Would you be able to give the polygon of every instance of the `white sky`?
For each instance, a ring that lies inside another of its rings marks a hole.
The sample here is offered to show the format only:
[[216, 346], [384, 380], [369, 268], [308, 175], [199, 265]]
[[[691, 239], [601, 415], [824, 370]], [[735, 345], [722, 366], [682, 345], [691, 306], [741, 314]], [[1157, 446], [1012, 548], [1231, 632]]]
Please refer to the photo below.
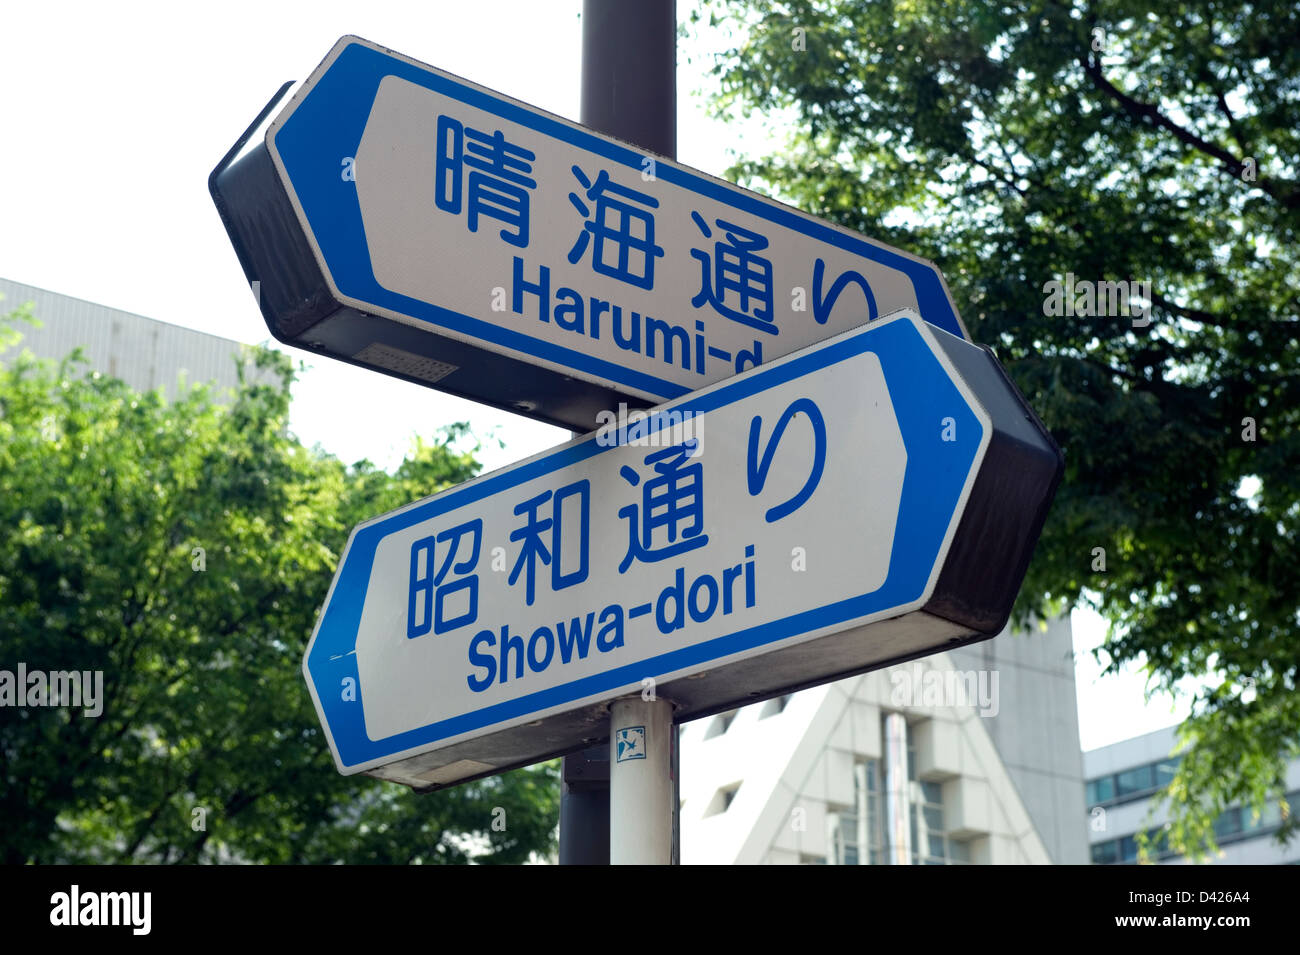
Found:
[[[353, 33], [568, 118], [579, 118], [581, 0], [484, 0], [449, 2], [227, 0], [217, 6], [172, 2], [9, 2], [0, 11], [0, 276], [245, 342], [270, 340], [206, 188], [208, 174], [283, 81], [305, 79], [341, 35]], [[534, 454], [568, 438], [561, 430], [347, 365], [293, 352], [314, 365], [295, 389], [292, 428], [300, 437], [350, 461], [366, 457], [389, 468], [400, 460], [412, 436], [453, 421], [468, 420], [480, 436], [495, 430], [507, 447], [486, 447], [480, 458], [491, 468]], [[1105, 626], [1094, 614], [1074, 615], [1082, 745], [1088, 749], [1179, 722], [1186, 708], [1172, 709], [1168, 697], [1146, 703], [1140, 675], [1098, 679], [1087, 650], [1101, 642]], [[679, 160], [721, 176], [738, 141], [759, 153], [768, 149], [760, 128], [721, 124], [705, 114], [708, 44], [679, 48]], [[687, 16], [693, 0], [678, 0], [679, 19]]]

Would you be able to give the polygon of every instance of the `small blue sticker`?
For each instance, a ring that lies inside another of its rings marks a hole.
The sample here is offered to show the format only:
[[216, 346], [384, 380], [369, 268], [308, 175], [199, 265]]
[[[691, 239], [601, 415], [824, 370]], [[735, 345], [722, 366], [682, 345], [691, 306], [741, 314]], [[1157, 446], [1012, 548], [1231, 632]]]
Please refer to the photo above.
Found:
[[616, 762], [646, 758], [645, 731], [645, 726], [633, 726], [618, 730], [616, 734]]

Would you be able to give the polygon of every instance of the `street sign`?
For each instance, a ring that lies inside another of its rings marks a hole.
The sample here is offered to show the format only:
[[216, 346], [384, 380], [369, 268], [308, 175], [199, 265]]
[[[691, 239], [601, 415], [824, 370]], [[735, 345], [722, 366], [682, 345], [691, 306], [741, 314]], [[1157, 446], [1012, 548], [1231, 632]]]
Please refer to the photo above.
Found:
[[459, 395], [580, 430], [593, 429], [597, 413], [625, 401], [634, 408], [670, 400], [907, 306], [946, 332], [968, 338], [938, 268], [925, 260], [616, 140], [355, 37], [343, 37], [244, 156], [220, 164], [209, 181], [212, 193], [271, 332], [282, 341]]
[[1060, 453], [988, 351], [934, 328], [906, 310], [638, 415], [634, 414], [557, 448], [357, 526], [348, 543], [304, 658], [304, 673], [341, 773], [366, 772], [417, 787], [435, 787], [538, 761], [609, 736], [602, 706], [618, 696], [647, 692], [672, 701], [681, 720], [993, 635], [1005, 624], [1063, 468]]

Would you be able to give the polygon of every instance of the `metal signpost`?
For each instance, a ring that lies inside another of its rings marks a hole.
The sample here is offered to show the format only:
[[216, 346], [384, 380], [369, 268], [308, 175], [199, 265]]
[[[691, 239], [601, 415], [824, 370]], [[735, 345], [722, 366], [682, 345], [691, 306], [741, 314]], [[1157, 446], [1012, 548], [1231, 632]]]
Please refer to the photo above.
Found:
[[354, 37], [344, 37], [248, 150], [217, 169], [211, 180], [213, 195], [269, 328], [282, 341], [459, 395], [585, 432], [597, 425], [596, 414], [624, 403], [637, 408], [672, 399], [908, 306], [936, 327], [967, 338], [940, 272], [929, 262]]
[[[351, 536], [305, 656], [304, 671], [340, 772], [366, 772], [417, 787], [437, 787], [531, 763], [605, 737], [608, 701], [632, 695], [673, 700], [679, 721], [995, 634], [1005, 623], [1061, 472], [1060, 453], [990, 355], [904, 311], [662, 406], [648, 416], [600, 431], [360, 525]], [[635, 731], [616, 738], [614, 759], [657, 758]]]
[[[676, 161], [676, 49], [677, 27], [675, 0], [645, 0], [632, 4], [616, 0], [583, 0], [582, 16], [581, 96], [580, 121], [584, 127]], [[647, 705], [662, 712], [642, 716], [641, 724], [661, 727], [670, 737], [672, 756], [669, 779], [645, 777], [652, 763], [617, 758], [618, 731], [611, 731], [608, 743], [564, 757], [561, 769], [559, 856], [562, 864], [609, 864], [611, 857], [611, 767], [621, 778], [620, 783], [633, 779], [632, 794], [641, 793], [656, 801], [656, 809], [633, 812], [627, 798], [620, 799], [620, 813], [613, 819], [619, 842], [628, 843], [626, 829], [652, 813], [658, 818], [658, 805], [666, 796], [672, 816], [671, 862], [680, 859], [679, 727], [672, 721], [672, 702], [660, 699]], [[656, 843], [648, 859], [662, 861], [662, 846]]]
[[[611, 862], [667, 862], [673, 860], [675, 723], [994, 635], [1004, 627], [1064, 468], [1060, 452], [988, 350], [970, 343], [939, 272], [931, 263], [674, 163], [672, 0], [625, 6], [585, 2], [583, 127], [357, 38], [345, 36], [273, 120], [288, 83], [212, 173], [208, 185], [271, 332], [282, 341], [586, 433], [565, 445], [359, 525], [352, 533], [304, 657], [303, 671], [338, 768], [430, 790], [586, 749], [565, 766], [561, 860], [603, 862], [605, 847], [592, 831], [608, 817]], [[608, 765], [590, 748], [607, 742]]]

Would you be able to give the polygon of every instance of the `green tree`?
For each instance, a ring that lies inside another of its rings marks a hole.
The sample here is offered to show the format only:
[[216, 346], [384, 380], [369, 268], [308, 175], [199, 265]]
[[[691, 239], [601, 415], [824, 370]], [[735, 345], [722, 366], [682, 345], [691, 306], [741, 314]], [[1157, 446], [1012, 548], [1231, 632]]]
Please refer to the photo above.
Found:
[[[0, 707], [0, 855], [4, 862], [465, 862], [520, 862], [551, 851], [558, 799], [556, 767], [543, 765], [425, 796], [372, 778], [338, 776], [301, 675], [302, 654], [348, 533], [356, 522], [469, 478], [479, 469], [471, 454], [454, 449], [466, 428], [454, 425], [434, 444], [420, 444], [393, 476], [364, 462], [348, 467], [321, 451], [304, 449], [286, 428], [292, 365], [282, 353], [255, 349], [241, 368], [241, 385], [226, 405], [204, 386], [187, 388], [173, 402], [86, 369], [77, 354], [56, 365], [25, 353], [0, 367], [0, 669], [103, 671], [102, 715], [95, 719], [69, 707]], [[0, 321], [0, 352], [18, 338], [13, 322]]]
[[[1108, 670], [1140, 662], [1152, 687], [1171, 689], [1186, 676], [1209, 680], [1182, 729], [1184, 758], [1168, 793], [1175, 821], [1165, 835], [1175, 849], [1197, 856], [1213, 848], [1212, 823], [1226, 806], [1281, 801], [1285, 760], [1300, 752], [1297, 520], [1300, 515], [1300, 298], [1297, 294], [1300, 201], [1300, 10], [1291, 2], [1226, 3], [1143, 0], [1029, 3], [761, 0], [710, 0], [703, 16], [734, 40], [716, 59], [718, 112], [764, 113], [786, 135], [781, 155], [745, 158], [732, 174], [817, 214], [932, 259], [940, 266], [975, 340], [990, 344], [1065, 451], [1067, 472], [1027, 579], [1016, 617], [1088, 603], [1109, 619]], [[1049, 315], [1048, 284], [1069, 274], [1085, 280], [1150, 282], [1150, 325], [1111, 315]]]

